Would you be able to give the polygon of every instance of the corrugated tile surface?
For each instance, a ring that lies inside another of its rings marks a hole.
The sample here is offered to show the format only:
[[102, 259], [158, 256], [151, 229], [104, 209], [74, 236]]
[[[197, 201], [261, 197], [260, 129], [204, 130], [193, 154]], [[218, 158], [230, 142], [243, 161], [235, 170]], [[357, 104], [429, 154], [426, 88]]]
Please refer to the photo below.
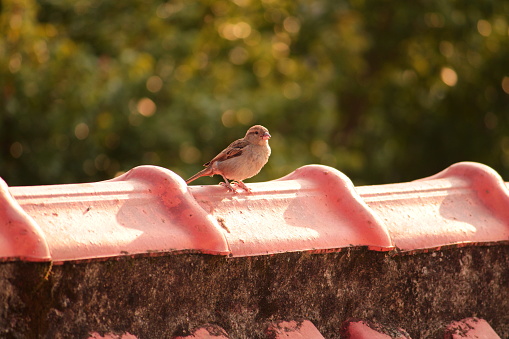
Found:
[[186, 186], [184, 180], [170, 170], [152, 166], [138, 167], [115, 179], [96, 183], [6, 188], [5, 182], [0, 183], [1, 208], [0, 255], [4, 260], [52, 260], [57, 262], [140, 254], [166, 253], [186, 251], [235, 256], [248, 256], [297, 251], [328, 252], [354, 246], [366, 246], [370, 249], [384, 251], [396, 248], [402, 251], [437, 249], [443, 246], [485, 243], [507, 242], [509, 238], [509, 197], [506, 185], [497, 173], [487, 166], [475, 163], [458, 163], [434, 176], [409, 183], [355, 187], [345, 175], [333, 168], [317, 165], [304, 166], [284, 177], [273, 181], [249, 184], [253, 194], [233, 194], [218, 186]]
[[171, 171], [153, 166], [141, 166], [113, 180], [95, 183], [11, 188], [11, 192], [26, 213], [30, 215], [41, 228], [50, 250], [52, 260], [59, 261], [99, 258], [131, 254], [166, 252], [191, 250], [215, 254], [228, 254], [229, 250], [221, 229], [217, 222], [201, 209], [187, 189], [185, 182]]
[[464, 162], [456, 164], [434, 176], [409, 183], [359, 187], [358, 192], [371, 209], [381, 218], [388, 229], [394, 244], [398, 249], [405, 251], [439, 248], [443, 246], [457, 244], [501, 242], [509, 240], [509, 192], [500, 176], [493, 169], [481, 164]]
[[315, 165], [308, 165], [300, 168], [283, 178], [273, 181], [248, 185], [252, 190], [252, 194], [225, 194], [224, 187], [191, 187], [191, 192], [200, 205], [223, 226], [233, 256], [241, 256], [258, 255], [292, 251], [310, 251], [331, 250], [354, 246], [368, 246], [373, 249], [382, 250], [392, 249], [390, 238], [385, 226], [360, 198], [351, 182], [344, 174], [330, 167]]

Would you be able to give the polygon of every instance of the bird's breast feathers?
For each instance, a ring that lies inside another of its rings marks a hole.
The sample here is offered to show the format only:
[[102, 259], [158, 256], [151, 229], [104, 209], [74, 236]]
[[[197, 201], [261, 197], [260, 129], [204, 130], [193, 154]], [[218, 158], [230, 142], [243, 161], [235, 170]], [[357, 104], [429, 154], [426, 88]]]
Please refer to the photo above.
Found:
[[271, 153], [270, 147], [268, 143], [264, 145], [255, 145], [251, 144], [244, 147], [241, 155], [234, 157], [228, 158], [222, 161], [218, 160], [214, 167], [221, 171], [228, 179], [235, 180], [243, 180], [252, 177], [260, 172], [261, 168], [266, 164]]

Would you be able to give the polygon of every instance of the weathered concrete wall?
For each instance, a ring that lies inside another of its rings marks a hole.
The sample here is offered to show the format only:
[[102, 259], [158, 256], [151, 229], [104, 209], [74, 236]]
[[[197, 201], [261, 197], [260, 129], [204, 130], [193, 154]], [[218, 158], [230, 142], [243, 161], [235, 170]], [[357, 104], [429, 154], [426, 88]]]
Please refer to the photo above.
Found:
[[443, 327], [451, 321], [473, 316], [486, 319], [501, 337], [509, 337], [509, 246], [453, 248], [436, 252], [401, 256], [361, 249], [325, 254], [293, 253], [269, 256], [232, 258], [195, 254], [183, 254], [159, 257], [111, 260], [87, 263], [68, 263], [52, 267], [47, 280], [43, 279], [50, 267], [48, 263], [0, 263], [0, 338], [86, 338], [89, 332], [128, 332], [142, 338], [167, 338], [177, 334], [184, 334], [191, 328], [208, 323], [218, 324], [234, 338], [264, 338], [263, 332], [270, 320], [310, 319], [326, 338], [339, 338], [339, 330], [343, 321], [350, 317], [372, 320], [382, 324], [406, 329], [413, 338], [443, 338]]

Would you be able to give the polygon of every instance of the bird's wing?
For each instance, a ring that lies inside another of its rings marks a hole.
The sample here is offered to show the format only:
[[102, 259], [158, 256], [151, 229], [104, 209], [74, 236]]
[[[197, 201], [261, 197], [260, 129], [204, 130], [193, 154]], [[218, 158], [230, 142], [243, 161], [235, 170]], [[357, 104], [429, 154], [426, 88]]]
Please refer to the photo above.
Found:
[[210, 161], [204, 164], [204, 166], [208, 166], [215, 162], [220, 161], [224, 161], [231, 158], [236, 157], [241, 155], [246, 146], [250, 144], [249, 142], [243, 139], [238, 139], [232, 143], [215, 157]]

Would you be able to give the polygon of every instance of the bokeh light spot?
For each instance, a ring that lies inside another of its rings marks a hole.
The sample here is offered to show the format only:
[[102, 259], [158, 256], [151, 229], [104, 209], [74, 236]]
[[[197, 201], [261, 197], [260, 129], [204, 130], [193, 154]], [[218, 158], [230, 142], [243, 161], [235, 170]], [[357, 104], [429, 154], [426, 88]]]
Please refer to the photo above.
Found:
[[236, 122], [236, 118], [235, 113], [234, 111], [230, 109], [231, 110], [227, 110], [222, 114], [221, 119], [222, 122], [225, 127], [232, 127], [234, 126]]
[[9, 150], [12, 157], [17, 159], [18, 158], [23, 154], [23, 147], [21, 143], [16, 141], [17, 142], [12, 143]]
[[301, 25], [299, 19], [298, 19], [294, 17], [288, 17], [283, 21], [283, 25], [286, 31], [290, 33], [295, 34], [299, 32]]
[[77, 139], [82, 140], [86, 139], [89, 135], [89, 126], [85, 123], [80, 123], [75, 126], [74, 133]]
[[505, 76], [502, 80], [501, 84], [502, 88], [505, 93], [509, 94], [509, 76]]
[[487, 37], [491, 35], [492, 29], [491, 25], [488, 21], [484, 20], [479, 20], [477, 23], [477, 29], [480, 35]]
[[142, 116], [149, 117], [153, 115], [156, 111], [157, 106], [156, 105], [151, 99], [145, 97], [141, 99], [140, 99], [137, 104], [137, 110]]
[[299, 98], [301, 94], [301, 89], [300, 85], [294, 82], [290, 82], [283, 85], [283, 94], [287, 99], [291, 99], [291, 100]]
[[262, 78], [263, 78], [269, 75], [271, 71], [271, 65], [268, 61], [264, 60], [259, 60], [254, 63], [253, 67], [253, 71], [257, 77]]
[[146, 82], [146, 87], [150, 92], [155, 93], [159, 92], [161, 89], [163, 85], [163, 83], [162, 79], [158, 76], [154, 76], [156, 75], [149, 77]]
[[253, 120], [253, 113], [250, 109], [246, 108], [240, 108], [236, 113], [236, 117], [239, 123], [246, 125], [251, 124]]
[[181, 159], [184, 163], [191, 164], [193, 164], [199, 161], [201, 157], [201, 151], [197, 148], [193, 146], [186, 143], [182, 144], [179, 151], [179, 155]]
[[230, 61], [234, 64], [239, 65], [243, 64], [248, 60], [249, 56], [247, 50], [242, 47], [238, 46], [236, 47], [230, 51], [229, 56]]
[[447, 85], [451, 87], [455, 86], [458, 80], [457, 73], [452, 69], [447, 67], [443, 67], [441, 71], [441, 78], [443, 82]]

